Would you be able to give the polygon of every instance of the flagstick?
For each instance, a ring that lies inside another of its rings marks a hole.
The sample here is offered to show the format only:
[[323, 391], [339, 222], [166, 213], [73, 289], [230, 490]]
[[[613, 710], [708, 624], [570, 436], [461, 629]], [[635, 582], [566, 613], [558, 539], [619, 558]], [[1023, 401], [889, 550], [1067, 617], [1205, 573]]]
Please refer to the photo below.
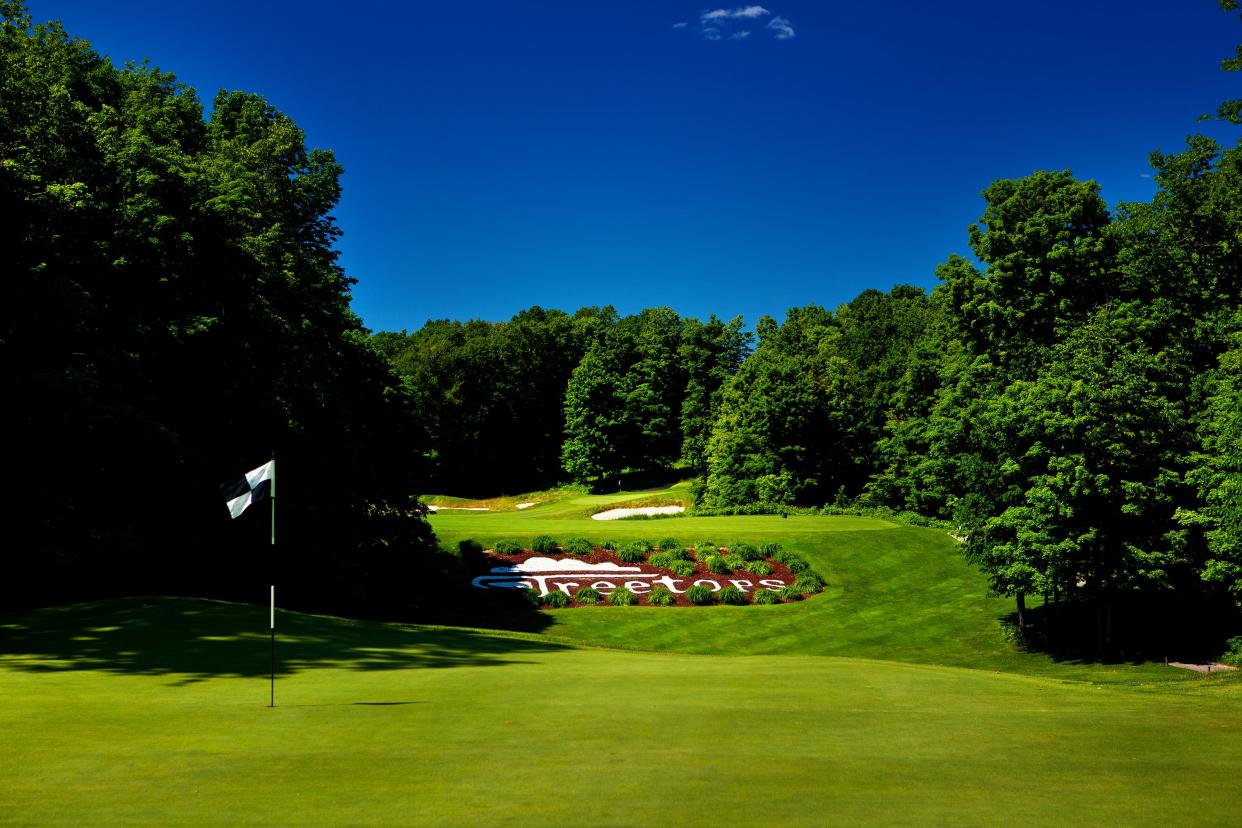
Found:
[[[269, 707], [274, 707], [274, 695], [275, 651], [275, 628], [274, 624], [275, 608], [275, 586], [271, 585], [270, 612], [271, 658], [270, 693], [270, 700]], [[273, 452], [269, 494], [271, 499], [271, 542], [273, 553], [275, 552], [276, 533], [276, 478], [275, 457]]]
[[271, 699], [268, 707], [274, 707], [274, 685], [275, 651], [274, 617], [275, 609], [275, 586], [271, 585], [271, 592], [270, 617], [271, 643]]

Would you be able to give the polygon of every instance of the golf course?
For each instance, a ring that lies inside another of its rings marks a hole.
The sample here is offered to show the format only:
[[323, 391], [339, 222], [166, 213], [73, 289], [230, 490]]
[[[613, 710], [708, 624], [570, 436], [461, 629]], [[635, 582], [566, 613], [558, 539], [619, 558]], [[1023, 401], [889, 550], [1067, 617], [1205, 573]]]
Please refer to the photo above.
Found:
[[1242, 763], [1242, 687], [1236, 673], [1199, 674], [1152, 661], [1132, 663], [1061, 662], [1017, 649], [1004, 632], [1009, 602], [992, 596], [946, 532], [869, 518], [817, 516], [675, 517], [653, 520], [593, 521], [589, 515], [616, 503], [676, 498], [677, 490], [558, 496], [520, 510], [503, 500], [482, 511], [443, 509], [430, 518], [442, 545], [582, 536], [595, 542], [674, 537], [689, 543], [776, 543], [801, 555], [828, 584], [818, 596], [769, 606], [602, 606], [528, 611], [522, 625], [540, 632], [376, 623], [277, 611], [276, 705], [270, 708], [266, 586], [256, 584], [256, 605], [167, 597], [139, 597], [7, 614], [0, 618], [1, 823], [8, 824], [652, 824], [1228, 824], [1236, 819]]

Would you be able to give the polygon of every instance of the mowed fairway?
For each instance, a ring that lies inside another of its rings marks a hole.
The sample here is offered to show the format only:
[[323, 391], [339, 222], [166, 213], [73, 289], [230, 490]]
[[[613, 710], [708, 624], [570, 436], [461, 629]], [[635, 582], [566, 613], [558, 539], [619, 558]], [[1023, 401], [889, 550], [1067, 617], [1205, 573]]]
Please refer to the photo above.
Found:
[[374, 624], [281, 612], [277, 708], [268, 708], [267, 608], [183, 599], [131, 599], [0, 617], [0, 822], [15, 824], [638, 824], [1229, 824], [1242, 804], [1242, 686], [1234, 676], [1198, 676], [1162, 666], [1063, 664], [1013, 651], [997, 623], [1008, 605], [990, 597], [943, 533], [857, 518], [691, 518], [599, 524], [584, 517], [596, 498], [515, 512], [442, 514], [433, 519], [442, 540], [555, 537], [778, 541], [803, 553], [830, 582], [827, 592], [801, 604], [742, 608], [584, 608], [548, 613], [545, 634]]

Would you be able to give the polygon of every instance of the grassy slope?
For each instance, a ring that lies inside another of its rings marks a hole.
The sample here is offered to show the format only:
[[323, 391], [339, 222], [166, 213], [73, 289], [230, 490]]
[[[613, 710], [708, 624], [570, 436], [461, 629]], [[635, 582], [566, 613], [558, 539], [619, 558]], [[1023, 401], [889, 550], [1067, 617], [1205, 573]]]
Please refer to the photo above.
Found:
[[0, 729], [6, 741], [0, 756], [0, 823], [528, 824], [537, 821], [607, 824], [791, 823], [870, 822], [887, 824], [1218, 823], [1236, 816], [1236, 780], [1242, 761], [1237, 685], [1194, 679], [1170, 690], [1110, 687], [934, 666], [803, 656], [712, 657], [568, 648], [538, 637], [363, 624], [292, 614], [281, 615], [283, 658], [277, 709], [267, 709], [265, 608], [162, 599], [31, 614], [0, 620]]
[[601, 524], [585, 518], [589, 511], [636, 496], [623, 492], [603, 499], [571, 496], [521, 512], [439, 514], [432, 520], [444, 541], [534, 536], [780, 542], [805, 554], [831, 583], [827, 593], [795, 606], [702, 609], [594, 608], [551, 613], [546, 635], [380, 625], [282, 612], [277, 709], [267, 709], [267, 608], [175, 599], [130, 600], [0, 617], [0, 823], [526, 824], [545, 821], [601, 824], [798, 823], [967, 824], [1220, 824], [1236, 817], [1242, 768], [1242, 678], [1197, 676], [1157, 665], [1062, 665], [1014, 651], [999, 631], [1008, 603], [986, 596], [982, 581], [942, 533], [858, 518], [686, 518]]

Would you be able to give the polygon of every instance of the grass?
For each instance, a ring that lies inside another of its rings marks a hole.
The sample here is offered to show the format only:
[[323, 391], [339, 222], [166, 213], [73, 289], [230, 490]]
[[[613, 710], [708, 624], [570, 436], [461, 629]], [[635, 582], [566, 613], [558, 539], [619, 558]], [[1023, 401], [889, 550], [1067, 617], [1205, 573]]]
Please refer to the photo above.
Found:
[[774, 540], [806, 557], [829, 584], [825, 593], [794, 605], [702, 608], [598, 607], [547, 612], [545, 633], [377, 624], [281, 612], [276, 708], [268, 708], [267, 607], [173, 598], [136, 599], [0, 616], [0, 824], [349, 824], [518, 825], [547, 821], [602, 824], [781, 824], [1221, 824], [1236, 819], [1242, 770], [1242, 679], [1197, 675], [1154, 664], [1060, 663], [1013, 649], [998, 624], [1009, 604], [991, 597], [943, 533], [860, 518], [728, 517], [600, 524], [585, 517], [607, 499], [573, 495], [520, 512], [441, 513], [432, 519], [442, 541], [570, 537], [763, 543]]

